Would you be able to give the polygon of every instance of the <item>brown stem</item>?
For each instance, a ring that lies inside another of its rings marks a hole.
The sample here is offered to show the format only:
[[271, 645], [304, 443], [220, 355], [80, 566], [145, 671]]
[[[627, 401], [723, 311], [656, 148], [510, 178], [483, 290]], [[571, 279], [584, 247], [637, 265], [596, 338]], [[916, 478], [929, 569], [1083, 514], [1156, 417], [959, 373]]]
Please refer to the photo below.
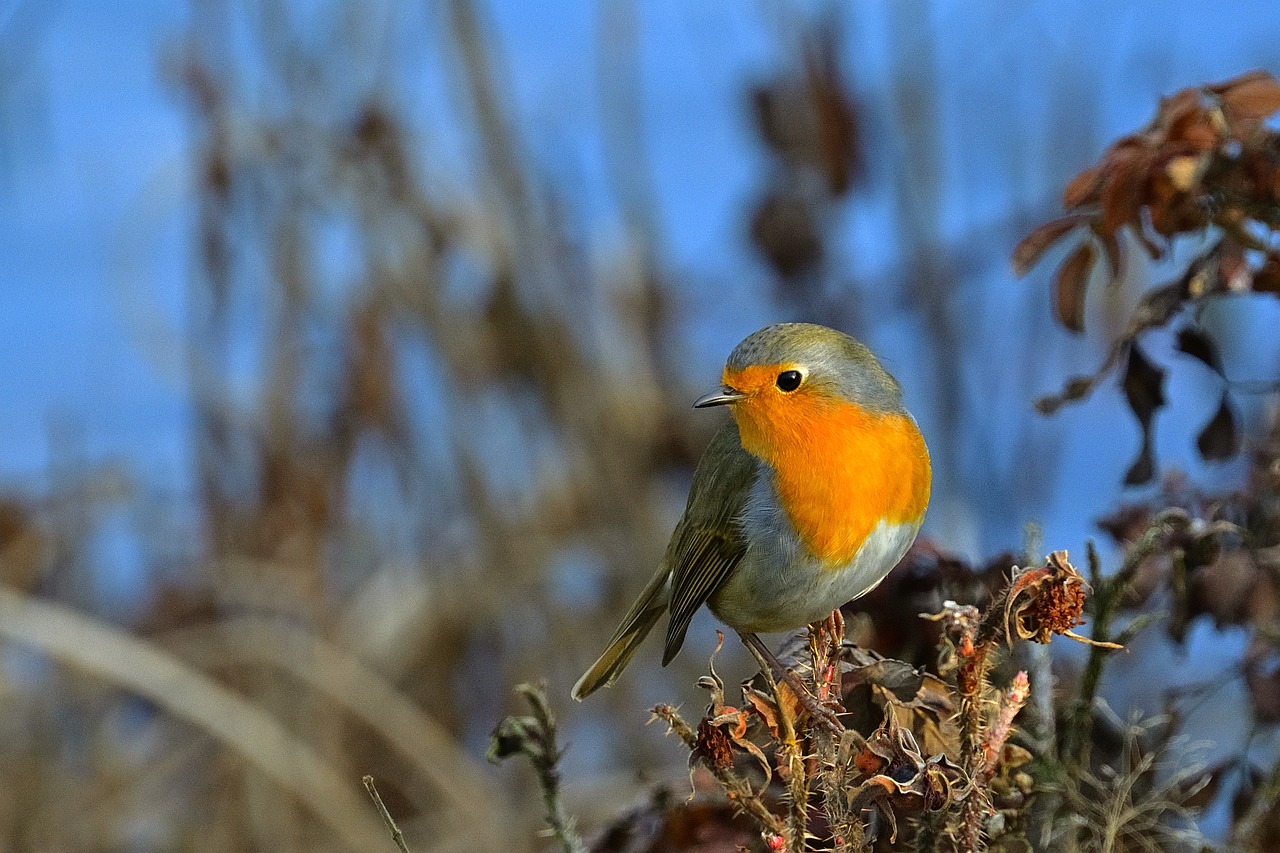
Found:
[[[731, 767], [718, 766], [706, 761], [705, 765], [725, 791], [727, 798], [750, 814], [767, 832], [780, 837], [785, 835], [785, 825], [766, 805], [747, 780], [734, 771]], [[692, 752], [697, 749], [697, 734], [672, 706], [661, 704], [652, 709], [655, 717], [664, 721], [686, 744]]]
[[389, 829], [394, 843], [401, 853], [409, 853], [408, 849], [401, 831], [386, 807], [375, 785], [373, 777], [369, 775], [362, 776], [362, 781], [377, 810]]

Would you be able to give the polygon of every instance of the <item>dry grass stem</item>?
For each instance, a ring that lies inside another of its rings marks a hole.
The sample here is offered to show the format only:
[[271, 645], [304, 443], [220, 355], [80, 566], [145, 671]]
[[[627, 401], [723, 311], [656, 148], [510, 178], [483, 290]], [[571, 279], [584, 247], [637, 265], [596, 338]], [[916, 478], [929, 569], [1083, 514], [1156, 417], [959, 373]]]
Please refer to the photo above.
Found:
[[393, 841], [401, 853], [410, 853], [402, 833], [394, 819], [385, 805], [375, 785], [373, 777], [369, 775], [362, 776], [362, 781], [377, 810], [387, 826]]
[[374, 850], [384, 837], [381, 825], [367, 813], [347, 782], [308, 745], [296, 738], [265, 711], [152, 645], [66, 607], [28, 597], [0, 587], [0, 635], [35, 648], [68, 665], [104, 679], [121, 688], [143, 695], [166, 710], [221, 740], [307, 806], [319, 821], [355, 849]]

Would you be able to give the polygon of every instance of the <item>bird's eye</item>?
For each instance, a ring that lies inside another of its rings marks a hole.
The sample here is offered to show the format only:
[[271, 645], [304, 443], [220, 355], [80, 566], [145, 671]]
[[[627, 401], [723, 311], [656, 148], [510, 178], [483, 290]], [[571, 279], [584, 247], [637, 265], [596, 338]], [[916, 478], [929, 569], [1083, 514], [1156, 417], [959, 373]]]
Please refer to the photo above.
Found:
[[779, 374], [776, 381], [777, 387], [784, 392], [791, 392], [796, 390], [800, 385], [802, 381], [802, 374], [796, 370], [788, 370]]

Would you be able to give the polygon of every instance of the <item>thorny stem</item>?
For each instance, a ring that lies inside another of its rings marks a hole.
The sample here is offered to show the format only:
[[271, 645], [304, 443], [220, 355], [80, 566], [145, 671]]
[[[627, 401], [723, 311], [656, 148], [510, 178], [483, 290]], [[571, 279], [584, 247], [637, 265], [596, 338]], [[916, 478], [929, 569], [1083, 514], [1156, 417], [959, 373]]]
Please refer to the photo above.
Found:
[[957, 675], [957, 690], [960, 700], [960, 763], [974, 785], [961, 807], [961, 820], [956, 840], [959, 850], [980, 852], [986, 849], [983, 827], [991, 808], [985, 793], [988, 763], [988, 741], [983, 719], [984, 702], [989, 689], [987, 674], [990, 655], [1000, 645], [1007, 641], [1009, 634], [1006, 605], [1015, 588], [1013, 578], [1004, 591], [991, 602], [981, 620], [975, 627], [971, 621], [960, 620], [956, 623], [959, 629], [957, 649], [961, 662]]
[[[982, 717], [982, 704], [987, 688], [987, 657], [995, 642], [985, 641], [975, 645], [958, 672], [957, 685], [960, 696], [960, 756], [963, 769], [976, 781], [984, 769], [984, 731]], [[981, 828], [988, 808], [982, 786], [976, 784], [963, 804], [959, 838], [961, 850], [979, 852], [986, 849]]]
[[[865, 742], [855, 731], [847, 730], [838, 740], [826, 726], [815, 725], [812, 730], [818, 769], [816, 774], [823, 797], [834, 853], [868, 853], [865, 830], [859, 814], [850, 807], [849, 793], [857, 773], [853, 766], [853, 756]], [[839, 611], [835, 611], [826, 624], [826, 633], [815, 625], [811, 631], [811, 648], [817, 693], [820, 701], [832, 696], [842, 698], [842, 673], [839, 663], [839, 653], [843, 644], [844, 624]]]
[[[798, 740], [793, 737], [782, 743], [780, 759], [786, 763], [787, 768], [788, 808], [786, 841], [788, 853], [805, 853], [808, 830], [809, 795], [809, 776]], [[780, 707], [779, 716], [789, 713]]]
[[[768, 833], [777, 836], [785, 836], [785, 825], [764, 803], [757, 792], [753, 790], [749, 782], [729, 767], [719, 767], [710, 762], [704, 764], [724, 789], [729, 799], [755, 818]], [[652, 709], [655, 717], [664, 721], [685, 743], [692, 753], [697, 751], [697, 734], [671, 705], [661, 704]]]
[[965, 657], [957, 675], [957, 686], [961, 701], [960, 712], [960, 754], [962, 766], [973, 777], [983, 765], [984, 730], [982, 716], [982, 702], [988, 686], [986, 677], [988, 653], [992, 644], [988, 643], [973, 644], [972, 651]]
[[392, 839], [401, 853], [409, 853], [408, 849], [401, 831], [382, 800], [371, 775], [362, 776], [362, 782], [373, 802], [377, 810], [386, 824], [391, 834]]
[[755, 658], [768, 679], [772, 679], [773, 675], [786, 682], [795, 693], [798, 701], [808, 711], [815, 722], [826, 726], [837, 736], [843, 733], [844, 729], [836, 714], [824, 705], [809, 691], [804, 683], [794, 671], [782, 664], [772, 652], [755, 633], [738, 631], [741, 640]]

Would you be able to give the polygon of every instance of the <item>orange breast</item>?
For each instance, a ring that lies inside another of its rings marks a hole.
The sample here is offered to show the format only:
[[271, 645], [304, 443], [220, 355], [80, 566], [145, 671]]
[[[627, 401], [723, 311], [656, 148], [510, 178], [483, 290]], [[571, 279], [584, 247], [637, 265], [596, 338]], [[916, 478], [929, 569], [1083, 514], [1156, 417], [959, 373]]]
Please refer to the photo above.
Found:
[[802, 391], [787, 396], [763, 394], [733, 406], [744, 448], [772, 466], [780, 501], [798, 535], [815, 555], [836, 566], [851, 561], [870, 532], [882, 521], [891, 524], [919, 522], [930, 498], [931, 472], [927, 448], [912, 418], [902, 413], [871, 413], [852, 403]]

